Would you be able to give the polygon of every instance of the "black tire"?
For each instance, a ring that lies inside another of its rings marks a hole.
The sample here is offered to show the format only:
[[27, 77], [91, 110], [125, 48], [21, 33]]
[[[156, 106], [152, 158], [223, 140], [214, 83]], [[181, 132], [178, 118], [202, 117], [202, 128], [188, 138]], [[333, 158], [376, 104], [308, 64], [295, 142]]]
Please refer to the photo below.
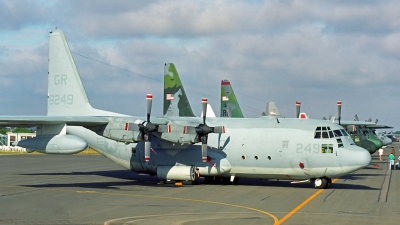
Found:
[[326, 178], [318, 178], [316, 179], [315, 179], [314, 183], [314, 187], [317, 189], [321, 189], [326, 188], [328, 182]]

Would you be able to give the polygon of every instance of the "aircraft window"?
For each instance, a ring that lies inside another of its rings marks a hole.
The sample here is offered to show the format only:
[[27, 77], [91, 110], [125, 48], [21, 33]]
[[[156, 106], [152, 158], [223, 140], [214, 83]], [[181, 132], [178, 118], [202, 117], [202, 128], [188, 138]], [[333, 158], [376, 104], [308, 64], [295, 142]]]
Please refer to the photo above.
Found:
[[328, 127], [326, 128], [330, 131], [331, 130], [330, 127]]
[[333, 144], [322, 144], [321, 152], [324, 153], [333, 153]]
[[323, 133], [322, 131], [322, 138], [329, 138], [328, 134], [325, 130]]
[[321, 138], [321, 132], [315, 132], [315, 134], [314, 138], [318, 139]]
[[343, 129], [339, 130], [342, 132], [343, 136], [349, 136], [347, 132]]
[[322, 127], [323, 132], [325, 130], [327, 130], [326, 127]]
[[330, 130], [329, 129], [329, 134], [330, 138], [334, 138], [334, 135], [332, 131]]
[[340, 130], [335, 130], [333, 131], [336, 137], [338, 137], [342, 136], [342, 132], [341, 134]]
[[321, 127], [317, 127], [316, 130], [316, 131], [320, 131], [321, 129]]
[[338, 144], [338, 148], [343, 148], [343, 144], [341, 138], [338, 138], [336, 139]]

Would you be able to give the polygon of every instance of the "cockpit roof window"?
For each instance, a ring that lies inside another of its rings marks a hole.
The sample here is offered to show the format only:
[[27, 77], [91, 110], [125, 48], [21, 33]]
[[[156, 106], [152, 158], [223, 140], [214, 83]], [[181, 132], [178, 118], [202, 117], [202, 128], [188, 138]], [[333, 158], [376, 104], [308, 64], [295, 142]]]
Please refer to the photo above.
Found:
[[328, 130], [327, 129], [326, 127], [322, 127], [323, 132], [324, 130]]

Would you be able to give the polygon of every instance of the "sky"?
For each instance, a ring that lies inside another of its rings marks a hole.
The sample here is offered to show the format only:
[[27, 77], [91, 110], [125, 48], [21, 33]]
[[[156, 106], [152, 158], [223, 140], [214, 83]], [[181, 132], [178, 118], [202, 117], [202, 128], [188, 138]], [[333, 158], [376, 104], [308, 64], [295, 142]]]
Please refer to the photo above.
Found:
[[48, 32], [56, 27], [64, 32], [92, 106], [100, 109], [137, 116], [146, 116], [146, 93], [153, 94], [152, 116], [162, 116], [163, 76], [165, 62], [175, 64], [195, 114], [201, 114], [201, 97], [207, 97], [216, 114], [219, 114], [220, 89], [221, 80], [230, 80], [245, 117], [259, 117], [269, 101], [274, 101], [284, 117], [295, 117], [295, 101], [302, 101], [301, 111], [307, 113], [310, 118], [319, 119], [337, 114], [336, 101], [342, 101], [342, 120], [352, 120], [356, 113], [361, 120], [378, 119], [380, 124], [394, 126], [393, 131], [400, 130], [399, 110], [400, 64], [400, 1], [395, 0], [375, 1], [292, 1], [288, 0], [254, 1], [226, 0], [204, 1], [159, 0], [151, 1], [66, 0], [50, 1], [0, 0], [0, 115], [45, 115], [47, 104]]

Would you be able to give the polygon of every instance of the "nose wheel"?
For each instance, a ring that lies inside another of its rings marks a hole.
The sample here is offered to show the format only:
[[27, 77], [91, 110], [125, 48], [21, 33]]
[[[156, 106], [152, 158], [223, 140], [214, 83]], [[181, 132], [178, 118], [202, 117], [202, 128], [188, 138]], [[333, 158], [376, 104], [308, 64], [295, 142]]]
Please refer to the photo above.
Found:
[[314, 180], [314, 187], [317, 189], [326, 189], [330, 187], [332, 183], [332, 182], [331, 178], [328, 178], [324, 177], [322, 178], [318, 178]]

